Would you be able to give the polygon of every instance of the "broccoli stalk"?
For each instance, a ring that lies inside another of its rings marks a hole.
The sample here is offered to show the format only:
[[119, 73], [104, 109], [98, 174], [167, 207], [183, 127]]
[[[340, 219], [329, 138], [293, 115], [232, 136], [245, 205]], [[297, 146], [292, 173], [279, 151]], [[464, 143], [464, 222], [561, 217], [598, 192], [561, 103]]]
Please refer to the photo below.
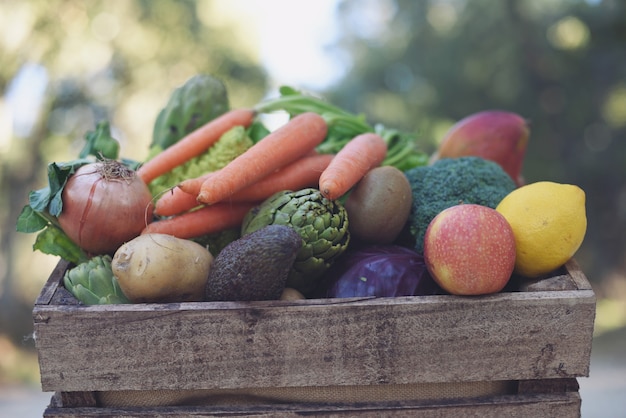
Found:
[[439, 160], [432, 165], [416, 167], [404, 172], [411, 185], [413, 201], [408, 223], [409, 232], [415, 240], [415, 250], [423, 254], [424, 238], [427, 227], [435, 216], [446, 208], [463, 203], [472, 203], [495, 208], [504, 197], [517, 187], [511, 178], [497, 163], [478, 157], [473, 156]]

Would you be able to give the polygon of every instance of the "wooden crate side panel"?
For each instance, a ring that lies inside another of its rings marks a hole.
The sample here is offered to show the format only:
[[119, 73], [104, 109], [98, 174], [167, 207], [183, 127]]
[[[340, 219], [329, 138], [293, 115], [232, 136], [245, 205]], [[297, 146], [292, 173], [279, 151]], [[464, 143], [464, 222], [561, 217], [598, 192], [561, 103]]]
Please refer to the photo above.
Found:
[[66, 261], [60, 260], [55, 267], [43, 287], [35, 302], [35, 306], [41, 305], [45, 305], [50, 304], [53, 297], [58, 288], [61, 281], [70, 263]]
[[592, 287], [586, 276], [581, 269], [577, 261], [572, 257], [565, 265], [568, 272], [571, 276], [573, 280], [577, 285], [578, 289], [583, 290], [592, 290]]
[[324, 302], [308, 301], [302, 304], [258, 303], [252, 304], [232, 303], [90, 307], [36, 306], [34, 311], [36, 342], [40, 360], [43, 391], [187, 389], [355, 385], [558, 378], [588, 376], [595, 298], [592, 291], [567, 291], [500, 294], [475, 299], [443, 296]]
[[105, 417], [204, 417], [243, 416], [286, 418], [303, 416], [330, 417], [358, 417], [362, 418], [397, 417], [440, 418], [452, 416], [491, 418], [512, 417], [580, 417], [581, 400], [577, 392], [522, 395], [452, 401], [444, 403], [424, 403], [406, 402], [367, 404], [344, 404], [312, 405], [302, 404], [211, 407], [210, 406], [196, 407], [126, 408], [48, 408], [44, 413], [44, 418]]

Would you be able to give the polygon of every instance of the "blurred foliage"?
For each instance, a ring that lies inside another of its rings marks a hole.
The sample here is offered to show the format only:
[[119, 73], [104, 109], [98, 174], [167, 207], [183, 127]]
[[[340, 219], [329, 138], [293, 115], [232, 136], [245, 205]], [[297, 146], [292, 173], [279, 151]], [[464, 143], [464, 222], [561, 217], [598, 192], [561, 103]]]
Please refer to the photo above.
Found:
[[531, 136], [524, 169], [526, 182], [548, 180], [580, 185], [587, 194], [588, 233], [576, 257], [591, 281], [596, 284], [609, 275], [620, 274], [623, 278], [626, 267], [626, 100], [626, 3], [614, 0], [509, 0], [496, 2], [487, 0], [434, 0], [428, 1], [396, 0], [342, 0], [339, 16], [343, 33], [334, 50], [338, 59], [349, 55], [349, 69], [344, 79], [324, 93], [331, 101], [352, 111], [365, 113], [373, 120], [419, 133], [423, 147], [433, 152], [447, 128], [456, 121], [474, 112], [492, 108], [500, 108], [518, 113], [530, 121]]
[[121, 141], [121, 156], [140, 160], [146, 157], [156, 115], [174, 89], [196, 74], [205, 73], [218, 77], [226, 84], [232, 107], [260, 101], [267, 88], [268, 79], [256, 56], [252, 37], [241, 34], [246, 22], [237, 22], [224, 15], [215, 1], [131, 1], [109, 2], [73, 0], [36, 0], [20, 1], [0, 0], [0, 86], [2, 93], [0, 104], [0, 189], [0, 333], [7, 333], [19, 346], [32, 347], [32, 340], [28, 336], [32, 329], [32, 303], [56, 261], [32, 251], [33, 236], [15, 233], [15, 221], [30, 192], [45, 185], [46, 165], [52, 161], [65, 161], [78, 157], [85, 133], [92, 130], [101, 119], [110, 121], [114, 136]]
[[[352, 112], [363, 113], [373, 122], [418, 133], [425, 151], [432, 152], [448, 127], [458, 119], [486, 108], [502, 108], [518, 113], [530, 120], [532, 131], [525, 168], [526, 181], [548, 180], [578, 184], [587, 192], [588, 234], [577, 258], [594, 285], [608, 276], [623, 278], [625, 273], [626, 187], [626, 54], [626, 16], [624, 3], [617, 0], [423, 0], [338, 0], [339, 40], [328, 48], [344, 77], [319, 95]], [[15, 221], [29, 191], [43, 186], [46, 163], [74, 158], [82, 147], [83, 136], [101, 120], [109, 120], [124, 157], [140, 159], [146, 157], [156, 115], [173, 89], [195, 74], [207, 72], [225, 81], [233, 107], [255, 104], [268, 92], [269, 77], [259, 63], [259, 48], [250, 15], [239, 12], [224, 14], [227, 2], [216, 0], [139, 0], [100, 2], [93, 0], [0, 0], [0, 189], [0, 333], [7, 333], [19, 347], [31, 347], [32, 304], [55, 261], [32, 252], [33, 237], [15, 233]]]

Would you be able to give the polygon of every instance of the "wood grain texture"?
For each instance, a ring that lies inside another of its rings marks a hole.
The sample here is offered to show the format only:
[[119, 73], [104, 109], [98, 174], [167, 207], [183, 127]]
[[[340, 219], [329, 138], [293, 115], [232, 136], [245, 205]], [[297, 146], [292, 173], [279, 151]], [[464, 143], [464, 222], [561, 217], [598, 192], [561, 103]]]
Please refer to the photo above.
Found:
[[357, 417], [361, 418], [398, 417], [437, 418], [454, 416], [490, 418], [513, 417], [580, 417], [581, 400], [578, 392], [566, 392], [562, 393], [514, 395], [440, 402], [408, 402], [349, 404], [295, 404], [244, 406], [237, 405], [213, 407], [209, 406], [195, 407], [125, 408], [48, 408], [44, 413], [44, 418], [122, 417], [220, 417], [229, 416], [246, 417], [250, 416], [259, 417], [286, 418], [306, 416], [325, 417]]
[[580, 267], [577, 261], [573, 258], [567, 262], [565, 266], [568, 272], [577, 285], [579, 290], [592, 290], [592, 286], [583, 272]]
[[71, 263], [61, 260], [55, 267], [53, 271], [42, 289], [35, 302], [35, 305], [49, 305], [55, 293], [59, 287], [63, 278], [65, 272]]
[[[87, 306], [45, 304], [47, 297], [39, 297], [33, 315], [43, 391], [83, 391], [321, 386], [334, 385], [376, 385], [430, 382], [458, 382], [588, 377], [596, 297], [580, 272], [578, 290], [529, 292], [510, 292], [478, 297], [441, 296], [258, 302], [231, 302]], [[60, 282], [59, 277], [51, 277], [49, 283]]]

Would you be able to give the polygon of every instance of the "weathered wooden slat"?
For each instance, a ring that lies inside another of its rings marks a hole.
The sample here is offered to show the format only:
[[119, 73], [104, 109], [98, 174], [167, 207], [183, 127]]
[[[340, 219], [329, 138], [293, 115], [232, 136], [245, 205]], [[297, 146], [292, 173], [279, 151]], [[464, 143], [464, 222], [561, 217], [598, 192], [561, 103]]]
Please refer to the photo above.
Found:
[[69, 262], [62, 260], [54, 267], [53, 271], [44, 285], [42, 289], [35, 302], [35, 305], [46, 305], [50, 303], [54, 295], [65, 272], [70, 264]]
[[565, 265], [568, 272], [576, 283], [579, 290], [592, 290], [591, 284], [589, 282], [587, 278], [581, 269], [577, 261], [572, 257]]
[[240, 303], [233, 302], [94, 306], [36, 305], [33, 314], [43, 390], [55, 391], [183, 389], [390, 384], [578, 377], [588, 375], [596, 297], [591, 290], [502, 293], [478, 298], [445, 296]]
[[[558, 416], [579, 417], [581, 404], [576, 377], [588, 376], [596, 299], [591, 286], [573, 259], [553, 277], [524, 284], [514, 291], [479, 297], [434, 296], [420, 297], [329, 299], [322, 300], [86, 306], [71, 304], [62, 286], [62, 277], [69, 264], [61, 262], [54, 270], [36, 302], [33, 315], [43, 391], [57, 391], [43, 417], [205, 417], [228, 416], [283, 417], [309, 416], [348, 417], [424, 417], [467, 416], [496, 417]], [[184, 403], [177, 406], [109, 407], [102, 399], [102, 391], [237, 391], [257, 393], [285, 388], [307, 392], [307, 397], [268, 403], [267, 395], [254, 404], [234, 402], [206, 405]], [[396, 385], [417, 385], [441, 388], [460, 383], [466, 386], [479, 382], [506, 383], [506, 388], [478, 395], [423, 397], [339, 397], [343, 403], [308, 397], [311, 387], [331, 387], [350, 390], [352, 385], [368, 388], [392, 388]]]
[[141, 408], [47, 408], [43, 418], [124, 417], [169, 417], [222, 417], [226, 416], [287, 418], [304, 416], [329, 417], [358, 417], [362, 418], [397, 417], [438, 418], [452, 416], [472, 416], [486, 418], [517, 417], [580, 417], [580, 409], [581, 401], [578, 392], [498, 396], [478, 399], [469, 399], [440, 402], [406, 402], [349, 404], [291, 404], [244, 406], [240, 405], [220, 406], [216, 407], [204, 406]]

